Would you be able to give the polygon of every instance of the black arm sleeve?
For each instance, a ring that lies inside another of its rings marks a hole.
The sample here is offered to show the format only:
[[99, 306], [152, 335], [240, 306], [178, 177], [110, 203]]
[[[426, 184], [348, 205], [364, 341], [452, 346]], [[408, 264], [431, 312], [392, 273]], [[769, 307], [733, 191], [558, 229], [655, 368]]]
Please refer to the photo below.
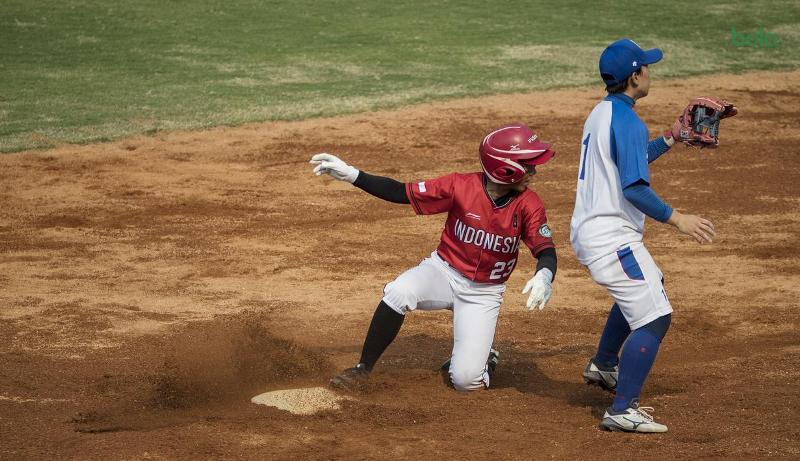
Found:
[[406, 194], [406, 188], [405, 184], [391, 178], [367, 174], [363, 171], [360, 171], [354, 183], [355, 186], [374, 196], [390, 202], [404, 204], [410, 204], [409, 200]]
[[553, 275], [553, 280], [555, 277], [557, 266], [557, 258], [555, 248], [547, 248], [541, 251], [536, 255], [537, 261], [536, 272], [543, 268], [549, 268]]

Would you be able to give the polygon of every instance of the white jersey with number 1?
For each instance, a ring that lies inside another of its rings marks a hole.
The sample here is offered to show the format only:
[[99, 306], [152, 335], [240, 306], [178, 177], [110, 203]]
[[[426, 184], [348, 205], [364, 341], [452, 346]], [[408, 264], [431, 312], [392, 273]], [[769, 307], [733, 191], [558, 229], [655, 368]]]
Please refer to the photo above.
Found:
[[634, 101], [625, 95], [611, 94], [596, 106], [587, 119], [583, 131], [581, 156], [577, 183], [576, 202], [571, 224], [571, 242], [577, 257], [589, 270], [594, 281], [605, 287], [620, 309], [632, 330], [637, 329], [673, 311], [664, 289], [662, 273], [642, 243], [645, 215], [624, 197], [623, 188], [638, 183], [649, 184], [647, 128], [633, 110]]
[[640, 180], [650, 183], [647, 165], [647, 153], [648, 133], [646, 127], [629, 105], [632, 101], [628, 102], [616, 95], [610, 95], [593, 109], [585, 123], [582, 138], [582, 148], [576, 194], [576, 202], [571, 223], [571, 243], [579, 261], [586, 265], [629, 244], [643, 241], [645, 215], [623, 196], [623, 188]]

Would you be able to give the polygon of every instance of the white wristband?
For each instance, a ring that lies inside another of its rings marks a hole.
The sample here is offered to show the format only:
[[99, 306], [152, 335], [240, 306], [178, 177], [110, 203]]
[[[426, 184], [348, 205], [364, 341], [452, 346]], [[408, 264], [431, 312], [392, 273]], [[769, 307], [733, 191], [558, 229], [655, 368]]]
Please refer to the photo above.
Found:
[[353, 167], [350, 167], [350, 172], [349, 170], [344, 179], [345, 180], [350, 183], [353, 184], [356, 180], [359, 175], [359, 170]]

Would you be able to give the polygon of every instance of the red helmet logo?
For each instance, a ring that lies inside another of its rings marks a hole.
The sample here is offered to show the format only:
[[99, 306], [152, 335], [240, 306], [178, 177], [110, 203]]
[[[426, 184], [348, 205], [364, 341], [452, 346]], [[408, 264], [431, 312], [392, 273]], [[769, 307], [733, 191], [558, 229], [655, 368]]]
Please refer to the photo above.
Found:
[[545, 163], [556, 154], [550, 149], [550, 145], [540, 142], [537, 135], [527, 126], [521, 123], [516, 123], [501, 127], [486, 135], [479, 147], [480, 160], [483, 170], [492, 181], [501, 184], [513, 184], [519, 182], [525, 177], [526, 171], [525, 165], [533, 166]]

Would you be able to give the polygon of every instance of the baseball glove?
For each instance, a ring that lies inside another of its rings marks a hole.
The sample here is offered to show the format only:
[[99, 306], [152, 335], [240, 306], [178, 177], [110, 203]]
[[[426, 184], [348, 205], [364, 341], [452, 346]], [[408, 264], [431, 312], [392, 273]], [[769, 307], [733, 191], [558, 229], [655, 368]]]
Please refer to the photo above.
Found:
[[716, 148], [719, 144], [719, 127], [721, 119], [734, 116], [738, 113], [738, 109], [732, 104], [725, 100], [712, 97], [700, 97], [693, 99], [678, 118], [671, 129], [666, 131], [665, 136], [670, 137], [677, 141], [682, 142], [692, 147], [707, 148]]

